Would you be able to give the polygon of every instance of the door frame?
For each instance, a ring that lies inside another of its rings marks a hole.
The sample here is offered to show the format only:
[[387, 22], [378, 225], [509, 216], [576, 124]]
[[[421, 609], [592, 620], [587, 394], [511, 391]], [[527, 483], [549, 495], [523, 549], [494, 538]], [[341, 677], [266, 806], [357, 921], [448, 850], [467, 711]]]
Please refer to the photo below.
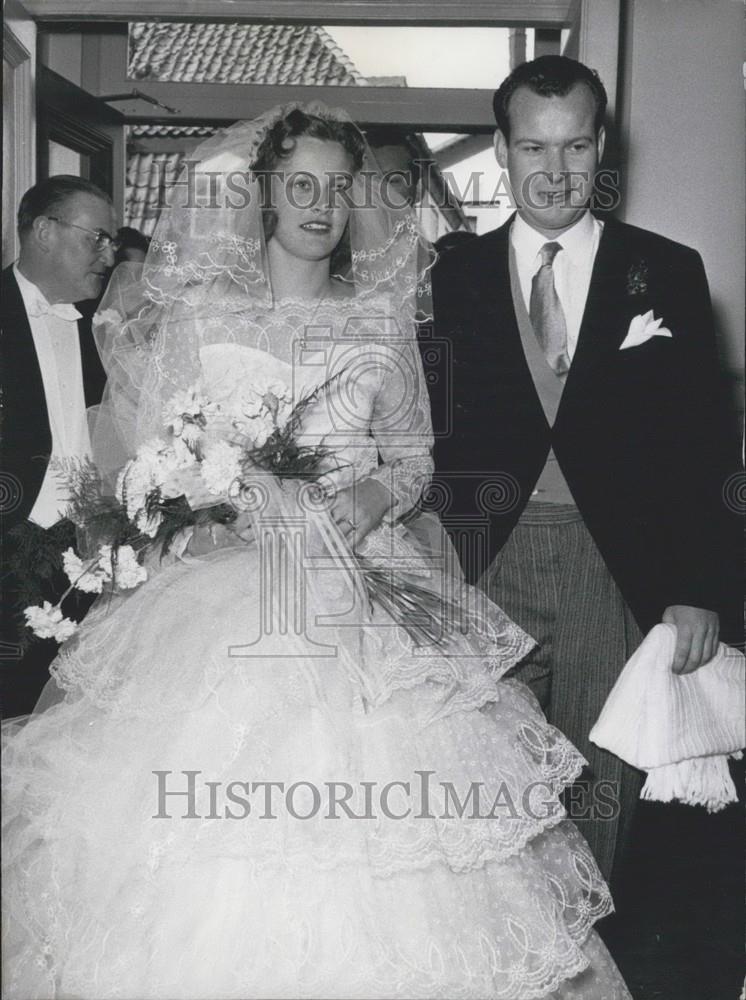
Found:
[[116, 204], [122, 195], [117, 163], [118, 147], [123, 141], [124, 116], [103, 101], [67, 80], [47, 67], [39, 65], [37, 81], [37, 179], [46, 179], [49, 175], [48, 142], [58, 142], [87, 157], [90, 165], [86, 177], [111, 196]]

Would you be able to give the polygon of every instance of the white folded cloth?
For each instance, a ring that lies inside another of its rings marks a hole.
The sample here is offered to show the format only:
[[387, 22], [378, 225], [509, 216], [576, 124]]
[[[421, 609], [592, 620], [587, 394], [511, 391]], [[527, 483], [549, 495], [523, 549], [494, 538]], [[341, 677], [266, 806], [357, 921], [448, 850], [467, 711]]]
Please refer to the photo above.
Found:
[[653, 628], [625, 666], [590, 733], [591, 741], [648, 774], [640, 797], [665, 802], [676, 800], [689, 804], [705, 806], [709, 812], [715, 812], [738, 799], [727, 763], [728, 757], [739, 757], [746, 744], [746, 661], [742, 652], [721, 643], [713, 660], [692, 673], [679, 675], [672, 672], [676, 640], [676, 627], [660, 623]]

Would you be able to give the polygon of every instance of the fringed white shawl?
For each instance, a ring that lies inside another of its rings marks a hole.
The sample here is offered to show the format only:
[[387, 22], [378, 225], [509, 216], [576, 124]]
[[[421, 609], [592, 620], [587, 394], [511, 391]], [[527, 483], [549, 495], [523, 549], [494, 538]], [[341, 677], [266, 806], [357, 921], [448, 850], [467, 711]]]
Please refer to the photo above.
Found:
[[648, 635], [626, 665], [610, 694], [590, 735], [591, 741], [649, 774], [640, 797], [665, 802], [676, 800], [688, 804], [705, 806], [709, 812], [715, 812], [738, 799], [727, 764], [728, 757], [738, 757], [746, 744], [746, 662], [743, 653], [721, 643], [713, 660], [692, 673], [680, 675], [671, 672], [677, 634], [674, 626], [659, 623]]

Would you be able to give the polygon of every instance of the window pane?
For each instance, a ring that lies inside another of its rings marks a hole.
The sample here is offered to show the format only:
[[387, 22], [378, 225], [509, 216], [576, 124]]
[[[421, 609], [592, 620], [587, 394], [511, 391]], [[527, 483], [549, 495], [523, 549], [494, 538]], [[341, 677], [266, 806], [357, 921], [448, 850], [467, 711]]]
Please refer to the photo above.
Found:
[[[325, 30], [352, 61], [369, 85], [410, 87], [495, 89], [510, 70], [510, 29], [504, 28], [327, 26]], [[534, 30], [526, 29], [527, 58], [532, 58]]]
[[81, 177], [87, 176], [88, 158], [79, 152], [56, 141], [50, 140], [48, 146], [48, 166], [49, 176], [60, 174], [66, 174]]

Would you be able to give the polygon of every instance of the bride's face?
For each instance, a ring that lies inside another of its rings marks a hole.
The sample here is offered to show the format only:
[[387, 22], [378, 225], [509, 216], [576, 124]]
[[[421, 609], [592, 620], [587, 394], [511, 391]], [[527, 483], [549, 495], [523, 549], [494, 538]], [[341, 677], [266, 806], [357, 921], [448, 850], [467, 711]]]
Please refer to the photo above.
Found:
[[292, 153], [280, 160], [276, 170], [279, 176], [273, 187], [273, 199], [275, 204], [276, 222], [272, 237], [289, 255], [305, 260], [321, 260], [330, 257], [342, 237], [350, 212], [341, 191], [349, 182], [352, 171], [351, 158], [344, 148], [336, 142], [301, 135], [296, 139]]

